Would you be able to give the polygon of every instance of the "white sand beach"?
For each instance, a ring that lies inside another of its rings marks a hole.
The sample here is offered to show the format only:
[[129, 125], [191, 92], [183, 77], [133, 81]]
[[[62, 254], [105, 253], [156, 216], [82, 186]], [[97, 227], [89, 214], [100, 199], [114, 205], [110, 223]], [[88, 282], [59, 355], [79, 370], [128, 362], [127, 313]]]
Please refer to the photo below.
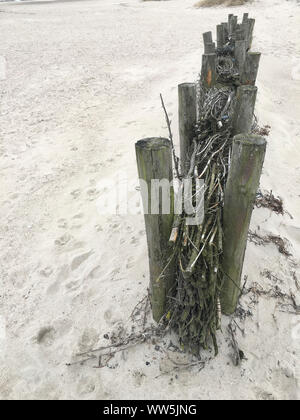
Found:
[[202, 32], [212, 30], [233, 11], [241, 17], [245, 11], [257, 20], [252, 50], [263, 52], [256, 86], [259, 90], [256, 111], [260, 125], [271, 125], [261, 184], [261, 190], [272, 190], [275, 196], [281, 196], [287, 214], [278, 215], [268, 209], [254, 208], [250, 230], [287, 238], [290, 257], [281, 254], [274, 244], [260, 245], [248, 242], [243, 275], [248, 276], [248, 287], [257, 284], [266, 290], [276, 286], [284, 293], [293, 294], [300, 305], [300, 89], [300, 5], [298, 1], [261, 0], [234, 8], [221, 7], [198, 9], [192, 7], [197, 0], [141, 1], [86, 0], [0, 3], [1, 46], [0, 119], [1, 222], [0, 227], [0, 399], [252, 399], [298, 399], [300, 395], [300, 318], [296, 314], [281, 311], [277, 299], [261, 295], [255, 305], [247, 295], [244, 302], [253, 313], [240, 324], [244, 332], [237, 330], [239, 346], [246, 358], [238, 368], [234, 366], [230, 356], [232, 352], [226, 329], [228, 318], [224, 316], [218, 338], [219, 356], [208, 358], [204, 369], [192, 368], [174, 371], [170, 365], [170, 357], [184, 363], [187, 355], [158, 351], [153, 343], [146, 343], [116, 354], [107, 367], [95, 369], [95, 361], [67, 366], [76, 360], [76, 354], [108, 343], [104, 336], [121, 325], [130, 325], [129, 317], [133, 309], [146, 293], [149, 281], [147, 249], [143, 215], [100, 215], [96, 205], [102, 198], [101, 181], [121, 173], [133, 180], [133, 196], [139, 197], [134, 143], [143, 137], [169, 136], [159, 98], [161, 92], [171, 118], [175, 140], [178, 146], [177, 84], [197, 81], [203, 49]]

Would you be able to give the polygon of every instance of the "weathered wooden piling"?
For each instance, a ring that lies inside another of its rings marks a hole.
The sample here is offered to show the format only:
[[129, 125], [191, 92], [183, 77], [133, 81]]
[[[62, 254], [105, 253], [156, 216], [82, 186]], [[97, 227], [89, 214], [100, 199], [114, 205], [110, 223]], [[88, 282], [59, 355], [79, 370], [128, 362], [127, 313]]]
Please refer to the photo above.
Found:
[[202, 58], [201, 79], [201, 83], [204, 88], [210, 88], [214, 86], [216, 82], [216, 57], [217, 57], [215, 53], [211, 53], [213, 54], [203, 54]]
[[[172, 248], [169, 244], [169, 239], [173, 221], [174, 214], [174, 196], [173, 189], [171, 185], [172, 177], [172, 155], [171, 144], [169, 140], [165, 138], [147, 138], [138, 141], [135, 146], [138, 170], [143, 201], [149, 260], [150, 274], [150, 294], [153, 318], [158, 323], [166, 311], [166, 300], [168, 292], [172, 287], [174, 282], [173, 271], [173, 266], [170, 262]], [[163, 200], [168, 200], [169, 193], [169, 211], [164, 214], [162, 208]], [[157, 181], [162, 181], [163, 195], [160, 191]]]
[[253, 121], [255, 104], [257, 93], [257, 86], [251, 86], [245, 85], [243, 86], [239, 86], [237, 90], [236, 99], [235, 113], [233, 117], [233, 135], [244, 133], [250, 133]]
[[266, 140], [261, 136], [250, 134], [240, 134], [235, 136], [233, 142], [231, 163], [227, 182], [225, 190], [225, 195], [223, 217], [224, 243], [223, 250], [223, 261], [222, 266], [224, 274], [224, 284], [221, 293], [221, 302], [222, 312], [227, 315], [234, 313], [240, 293], [241, 278], [248, 233], [255, 198], [258, 187], [265, 155], [266, 145]]
[[207, 54], [212, 54], [216, 52], [216, 50], [215, 43], [213, 42], [211, 43], [206, 43], [205, 46], [204, 53]]
[[235, 38], [235, 32], [237, 27], [238, 17], [234, 15], [229, 15], [228, 23], [228, 27], [229, 37], [231, 38]]
[[247, 52], [245, 59], [245, 63], [244, 66], [243, 71], [241, 74], [241, 81], [240, 79], [241, 84], [246, 85], [250, 85], [254, 86], [255, 84], [258, 72], [259, 64], [261, 56], [261, 53], [257, 52]]
[[243, 23], [247, 23], [249, 15], [249, 13], [244, 13], [243, 16], [243, 20], [242, 21]]
[[220, 49], [224, 47], [225, 43], [226, 43], [225, 38], [224, 28], [222, 24], [218, 24], [216, 28], [217, 36], [217, 48]]
[[179, 130], [180, 148], [180, 152], [181, 172], [183, 176], [187, 175], [189, 167], [189, 152], [195, 133], [195, 125], [197, 121], [197, 87], [196, 83], [183, 83], [178, 86], [178, 112]]
[[244, 75], [245, 71], [244, 69], [245, 65], [246, 57], [246, 41], [244, 40], [236, 40], [235, 45], [234, 55], [240, 75]]
[[212, 33], [213, 32], [209, 31], [204, 33], [203, 32], [203, 37], [204, 47], [207, 44], [211, 44], [213, 42]]
[[228, 42], [229, 38], [228, 28], [228, 24], [229, 23], [225, 22], [220, 23], [222, 24], [224, 36], [224, 43], [226, 44]]
[[247, 21], [248, 27], [248, 48], [246, 49], [251, 49], [252, 45], [253, 38], [253, 34], [255, 23], [255, 19], [251, 18], [250, 17]]

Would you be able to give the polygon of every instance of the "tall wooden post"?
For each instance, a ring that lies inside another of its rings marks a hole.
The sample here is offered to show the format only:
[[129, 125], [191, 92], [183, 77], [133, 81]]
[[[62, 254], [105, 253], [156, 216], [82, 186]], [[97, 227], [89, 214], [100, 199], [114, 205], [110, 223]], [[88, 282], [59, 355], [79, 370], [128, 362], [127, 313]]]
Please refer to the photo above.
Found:
[[[166, 310], [166, 302], [167, 294], [174, 284], [173, 265], [170, 261], [172, 249], [169, 243], [169, 239], [173, 221], [174, 214], [174, 196], [173, 189], [171, 185], [172, 177], [172, 157], [171, 144], [169, 140], [165, 138], [147, 138], [138, 141], [135, 146], [138, 170], [143, 200], [145, 222], [148, 248], [150, 272], [150, 292], [153, 318], [158, 323]], [[168, 193], [170, 198], [170, 209], [163, 214], [162, 204], [164, 199], [168, 200]], [[162, 194], [157, 183], [162, 180]], [[157, 211], [152, 211], [156, 208]]]
[[202, 58], [201, 79], [201, 83], [204, 88], [210, 88], [214, 86], [216, 82], [216, 55], [217, 54], [214, 53], [210, 54], [203, 54]]
[[248, 24], [248, 49], [251, 49], [252, 45], [253, 38], [253, 34], [255, 23], [255, 19], [251, 18], [249, 18], [247, 22]]
[[244, 40], [237, 40], [235, 43], [235, 48], [234, 53], [237, 64], [239, 70], [239, 74], [242, 75], [244, 74], [244, 69], [246, 58], [246, 41]]
[[250, 85], [254, 86], [255, 84], [258, 72], [259, 64], [261, 56], [261, 53], [257, 52], [248, 52], [246, 55], [245, 59], [245, 63], [241, 76], [241, 84], [246, 85]]
[[222, 22], [221, 24], [223, 28], [224, 41], [225, 45], [228, 41], [229, 34], [228, 29], [228, 23], [226, 22]]
[[197, 121], [197, 104], [196, 87], [196, 83], [183, 83], [178, 86], [178, 111], [179, 129], [180, 149], [181, 174], [186, 177], [189, 167], [189, 152], [193, 139], [195, 135], [195, 125]]
[[251, 130], [253, 120], [254, 110], [257, 93], [257, 86], [246, 86], [239, 86], [237, 90], [236, 99], [236, 103], [235, 114], [233, 118], [233, 134], [245, 133], [249, 133]]
[[224, 241], [223, 252], [223, 261], [222, 265], [224, 274], [224, 283], [221, 294], [221, 302], [222, 312], [227, 315], [231, 315], [235, 311], [240, 293], [240, 285], [248, 232], [255, 198], [258, 187], [265, 155], [266, 145], [266, 140], [261, 136], [250, 134], [240, 134], [234, 137], [233, 143], [231, 164], [225, 191], [225, 197], [223, 215]]
[[223, 48], [226, 42], [225, 41], [225, 37], [224, 28], [222, 24], [218, 24], [220, 25], [217, 25], [217, 48], [219, 49]]

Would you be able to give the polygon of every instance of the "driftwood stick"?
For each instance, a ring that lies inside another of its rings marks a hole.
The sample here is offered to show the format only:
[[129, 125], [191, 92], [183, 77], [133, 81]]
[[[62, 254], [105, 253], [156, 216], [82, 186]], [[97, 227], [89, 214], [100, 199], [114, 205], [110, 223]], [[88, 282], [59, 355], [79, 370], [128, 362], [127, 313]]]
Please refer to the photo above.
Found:
[[162, 107], [164, 111], [166, 121], [168, 129], [169, 135], [169, 139], [171, 143], [172, 152], [173, 156], [174, 165], [177, 178], [180, 178], [179, 170], [178, 165], [178, 158], [176, 155], [175, 149], [172, 132], [171, 129], [171, 122], [168, 115], [163, 99], [162, 94], [160, 94], [160, 96]]
[[[172, 248], [169, 244], [169, 239], [173, 221], [174, 214], [174, 196], [173, 189], [171, 185], [172, 177], [172, 149], [171, 142], [165, 138], [146, 138], [138, 141], [135, 146], [138, 170], [142, 193], [149, 259], [150, 273], [150, 295], [153, 317], [157, 323], [165, 313], [166, 297], [173, 284], [174, 279], [173, 272], [173, 265], [169, 263], [172, 252]], [[164, 180], [162, 184], [158, 185], [155, 181], [161, 181]], [[169, 212], [166, 208], [169, 202]]]
[[222, 266], [224, 274], [224, 285], [221, 294], [221, 300], [222, 312], [227, 315], [231, 314], [235, 311], [240, 291], [241, 277], [249, 227], [256, 194], [258, 187], [265, 155], [266, 145], [266, 140], [261, 136], [250, 134], [241, 134], [234, 137], [233, 143], [231, 164], [227, 184], [225, 190], [225, 194], [223, 220], [224, 232], [223, 262]]
[[257, 93], [257, 87], [253, 86], [239, 86], [237, 90], [236, 98], [236, 102], [235, 113], [233, 119], [233, 133], [234, 135], [242, 133], [249, 133], [251, 130], [253, 120], [254, 110]]
[[196, 83], [183, 83], [178, 86], [178, 112], [179, 128], [180, 150], [180, 154], [181, 172], [183, 176], [187, 175], [189, 168], [189, 159], [190, 151], [193, 139], [195, 135], [195, 125], [197, 121], [197, 106], [196, 87]]

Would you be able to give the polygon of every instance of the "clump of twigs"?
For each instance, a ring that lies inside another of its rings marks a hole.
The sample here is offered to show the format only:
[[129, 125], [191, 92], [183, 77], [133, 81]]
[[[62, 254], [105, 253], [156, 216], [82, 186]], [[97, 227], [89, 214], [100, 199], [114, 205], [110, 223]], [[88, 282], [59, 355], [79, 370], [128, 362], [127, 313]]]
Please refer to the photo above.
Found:
[[288, 293], [283, 292], [278, 285], [272, 286], [267, 290], [257, 283], [253, 283], [251, 287], [246, 290], [245, 294], [253, 294], [252, 303], [258, 303], [258, 297], [262, 296], [267, 297], [278, 300], [276, 307], [279, 306], [281, 312], [286, 312], [291, 314], [300, 315], [300, 306], [296, 302], [295, 296], [292, 292]]
[[271, 128], [269, 125], [265, 125], [262, 127], [261, 127], [257, 125], [252, 130], [253, 133], [258, 135], [265, 136], [269, 136]]
[[280, 197], [276, 197], [274, 196], [272, 191], [263, 193], [259, 191], [256, 196], [256, 200], [255, 203], [256, 207], [261, 208], [261, 207], [270, 209], [276, 213], [276, 214], [280, 214], [283, 215], [284, 213], [283, 202], [281, 198]]
[[249, 241], [252, 242], [256, 245], [264, 245], [272, 243], [275, 244], [279, 252], [284, 255], [288, 257], [292, 256], [292, 255], [287, 249], [287, 243], [288, 243], [287, 239], [284, 239], [277, 235], [273, 235], [271, 234], [264, 236], [260, 235], [256, 232], [249, 231], [248, 236]]
[[[224, 193], [230, 158], [231, 134], [231, 124], [233, 113], [235, 92], [233, 88], [224, 86], [218, 89], [200, 90], [198, 123], [195, 128], [195, 137], [189, 155], [189, 167], [185, 176], [194, 181], [199, 178], [204, 178], [204, 203], [205, 211], [204, 219], [200, 225], [189, 226], [185, 223], [187, 215], [183, 212], [175, 222], [178, 233], [176, 237], [177, 285], [169, 301], [169, 310], [167, 316], [170, 320], [170, 327], [177, 332], [182, 347], [198, 357], [201, 348], [208, 349], [212, 342], [216, 355], [218, 351], [216, 332], [220, 325], [220, 311], [219, 294], [222, 282], [221, 263], [220, 259], [223, 247], [222, 212]], [[198, 193], [195, 182], [192, 194], [196, 197]]]

